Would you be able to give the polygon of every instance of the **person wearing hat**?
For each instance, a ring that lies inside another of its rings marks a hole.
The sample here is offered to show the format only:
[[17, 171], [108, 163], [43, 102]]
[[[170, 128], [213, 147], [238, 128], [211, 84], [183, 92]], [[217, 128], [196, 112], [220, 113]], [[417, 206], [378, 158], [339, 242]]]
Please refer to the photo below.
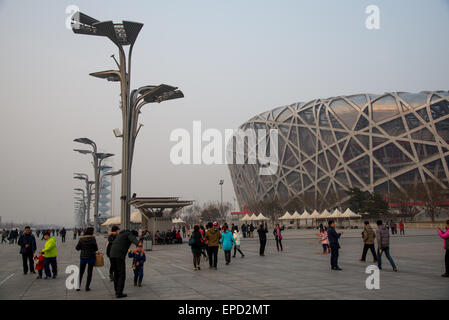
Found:
[[208, 229], [206, 233], [207, 246], [207, 250], [209, 258], [209, 268], [213, 268], [217, 271], [217, 263], [218, 255], [219, 243], [221, 238], [221, 234], [219, 230], [219, 226], [217, 222], [207, 224]]
[[[46, 242], [45, 241], [44, 249], [42, 250], [44, 257], [44, 261], [45, 279], [49, 279], [51, 276], [54, 280], [55, 279], [57, 275], [57, 253], [56, 240], [55, 238], [50, 236], [50, 232], [46, 230], [43, 237]], [[50, 264], [51, 266], [52, 272], [50, 272]]]
[[112, 244], [115, 239], [116, 238], [119, 231], [119, 227], [118, 226], [114, 226], [111, 228], [111, 232], [108, 237], [108, 241], [106, 250], [106, 254], [109, 259], [110, 263], [109, 273], [109, 277], [110, 281], [114, 281], [114, 273], [113, 264], [110, 255]]

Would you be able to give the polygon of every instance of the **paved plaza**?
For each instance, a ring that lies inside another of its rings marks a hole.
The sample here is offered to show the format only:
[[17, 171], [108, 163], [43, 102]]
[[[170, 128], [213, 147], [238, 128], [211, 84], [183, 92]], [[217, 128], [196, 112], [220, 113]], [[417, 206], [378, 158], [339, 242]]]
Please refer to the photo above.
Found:
[[[330, 271], [329, 255], [321, 255], [321, 247], [312, 230], [286, 230], [284, 234], [284, 252], [278, 253], [271, 234], [269, 238], [265, 258], [258, 255], [258, 239], [242, 239], [241, 246], [246, 258], [234, 258], [229, 266], [225, 265], [223, 252], [219, 253], [218, 271], [208, 269], [208, 263], [202, 259], [202, 271], [192, 271], [192, 255], [186, 242], [181, 245], [155, 246], [147, 255], [144, 280], [141, 288], [133, 286], [131, 260], [127, 258], [127, 280], [125, 290], [129, 299], [224, 299], [228, 300], [237, 299], [449, 299], [449, 279], [440, 277], [444, 270], [444, 253], [442, 247], [443, 243], [434, 230], [408, 230], [405, 236], [394, 235], [391, 239], [391, 253], [399, 269], [398, 273], [393, 272], [387, 259], [383, 257], [383, 270], [381, 274], [379, 290], [368, 290], [365, 286], [366, 275], [365, 268], [372, 262], [372, 256], [368, 253], [366, 265], [359, 262], [362, 246], [360, 230], [346, 230], [341, 240], [340, 264], [344, 271]], [[54, 280], [37, 280], [35, 275], [23, 275], [18, 245], [1, 244], [0, 249], [0, 299], [114, 299], [113, 284], [108, 278], [109, 261], [105, 258], [105, 267], [95, 268], [90, 292], [69, 290], [65, 286], [66, 277], [65, 270], [69, 264], [79, 265], [79, 253], [74, 248], [76, 244], [68, 231], [68, 241], [62, 244], [58, 236], [58, 278]], [[103, 236], [97, 236], [100, 250], [105, 253], [106, 240]], [[43, 241], [37, 239], [38, 249], [43, 248]]]

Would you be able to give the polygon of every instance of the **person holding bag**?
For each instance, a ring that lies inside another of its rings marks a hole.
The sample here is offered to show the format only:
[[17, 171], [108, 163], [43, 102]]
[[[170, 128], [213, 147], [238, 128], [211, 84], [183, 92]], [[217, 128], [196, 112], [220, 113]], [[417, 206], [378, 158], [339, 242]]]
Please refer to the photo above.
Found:
[[80, 264], [79, 287], [75, 290], [80, 291], [81, 284], [83, 275], [87, 266], [87, 278], [85, 290], [90, 292], [90, 285], [92, 278], [93, 268], [96, 263], [96, 255], [98, 248], [96, 240], [93, 234], [94, 230], [92, 227], [86, 228], [85, 235], [79, 237], [79, 240], [75, 250], [80, 251]]
[[280, 228], [279, 224], [276, 224], [276, 226], [273, 232], [273, 233], [275, 237], [277, 249], [278, 253], [280, 249], [280, 251], [283, 251], [282, 240], [283, 239], [281, 231], [282, 232], [284, 229], [284, 227]]

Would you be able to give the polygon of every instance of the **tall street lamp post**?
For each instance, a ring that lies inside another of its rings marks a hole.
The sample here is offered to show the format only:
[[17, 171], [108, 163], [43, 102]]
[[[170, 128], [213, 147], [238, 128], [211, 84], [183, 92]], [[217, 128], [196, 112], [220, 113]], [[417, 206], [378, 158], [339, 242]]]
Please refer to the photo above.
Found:
[[222, 178], [219, 182], [219, 183], [221, 190], [221, 196], [220, 209], [220, 213], [223, 214], [223, 187], [224, 181]]
[[[137, 127], [140, 110], [145, 104], [155, 102], [160, 102], [184, 97], [183, 93], [175, 87], [162, 84], [158, 86], [147, 86], [134, 90], [130, 94], [131, 64], [131, 58], [134, 45], [138, 35], [143, 25], [142, 23], [127, 21], [120, 23], [114, 23], [111, 21], [99, 21], [80, 12], [76, 12], [72, 17], [72, 29], [74, 33], [95, 36], [101, 36], [106, 37], [112, 41], [117, 47], [119, 51], [119, 62], [115, 61], [119, 70], [110, 70], [93, 73], [90, 75], [110, 81], [120, 82], [121, 96], [122, 122], [122, 162], [121, 203], [121, 226], [122, 230], [129, 229], [130, 219], [130, 207], [129, 203], [131, 192], [131, 171], [135, 141], [139, 128]], [[130, 45], [127, 58], [123, 47]]]
[[82, 214], [82, 220], [80, 220], [84, 223], [81, 226], [83, 228], [85, 227], [84, 222], [86, 217], [86, 196], [84, 190], [80, 188], [76, 188], [73, 190], [78, 191], [77, 195], [81, 195], [82, 197], [82, 201], [79, 201], [80, 205], [80, 210]]
[[86, 184], [86, 193], [87, 195], [86, 199], [87, 201], [86, 206], [87, 212], [86, 219], [86, 223], [89, 227], [91, 225], [90, 216], [91, 197], [92, 193], [92, 187], [95, 182], [88, 179], [88, 175], [87, 174], [79, 173], [75, 173], [74, 179], [84, 180]]
[[99, 195], [101, 190], [101, 186], [99, 182], [100, 180], [100, 169], [102, 161], [107, 158], [114, 155], [110, 153], [98, 153], [96, 144], [91, 140], [87, 138], [79, 138], [73, 140], [76, 142], [92, 145], [93, 151], [87, 150], [74, 149], [74, 151], [84, 154], [92, 154], [93, 160], [95, 189], [94, 208], [94, 223], [95, 231], [98, 232], [100, 227], [98, 218], [99, 200]]

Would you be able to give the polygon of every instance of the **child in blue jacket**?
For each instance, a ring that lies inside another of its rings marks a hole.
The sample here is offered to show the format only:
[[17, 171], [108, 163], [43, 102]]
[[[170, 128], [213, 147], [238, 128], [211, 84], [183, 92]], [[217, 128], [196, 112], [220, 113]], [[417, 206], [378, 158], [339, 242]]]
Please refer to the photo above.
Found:
[[133, 259], [132, 267], [134, 272], [134, 286], [138, 286], [141, 287], [142, 285], [142, 281], [144, 272], [144, 264], [146, 260], [145, 252], [143, 250], [142, 245], [138, 245], [136, 249], [134, 251], [130, 250], [128, 252], [128, 257]]

